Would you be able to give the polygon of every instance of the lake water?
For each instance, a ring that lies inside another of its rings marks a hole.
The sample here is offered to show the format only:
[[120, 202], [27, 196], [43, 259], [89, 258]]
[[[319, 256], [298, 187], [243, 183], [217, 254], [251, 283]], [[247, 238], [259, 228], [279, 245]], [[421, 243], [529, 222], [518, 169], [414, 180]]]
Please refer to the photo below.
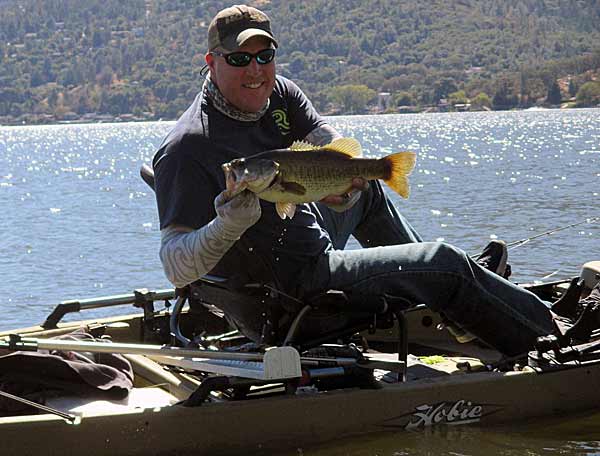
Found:
[[[411, 177], [412, 195], [408, 201], [392, 195], [393, 200], [426, 240], [446, 240], [474, 254], [493, 237], [512, 242], [575, 223], [579, 225], [536, 240], [511, 250], [509, 256], [515, 282], [564, 278], [577, 274], [583, 262], [600, 260], [600, 222], [584, 223], [589, 219], [600, 216], [600, 109], [591, 110], [501, 112], [334, 117], [329, 121], [345, 135], [357, 138], [369, 156], [409, 149], [418, 153], [417, 168]], [[0, 294], [4, 311], [0, 330], [41, 323], [59, 301], [124, 293], [139, 288], [169, 288], [158, 259], [159, 233], [154, 196], [139, 178], [139, 166], [149, 161], [172, 122], [149, 123], [0, 127], [0, 236]], [[319, 450], [306, 450], [303, 454], [402, 455], [431, 454], [600, 454], [600, 420], [569, 421], [570, 427], [560, 435], [520, 428], [506, 431], [455, 430], [398, 438], [384, 437], [341, 445]], [[109, 314], [106, 310], [86, 313], [91, 317]]]

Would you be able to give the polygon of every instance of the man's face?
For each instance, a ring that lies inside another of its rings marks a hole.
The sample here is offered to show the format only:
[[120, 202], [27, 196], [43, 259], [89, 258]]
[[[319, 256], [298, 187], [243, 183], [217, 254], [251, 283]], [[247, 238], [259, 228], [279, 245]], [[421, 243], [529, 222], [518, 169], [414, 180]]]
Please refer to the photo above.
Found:
[[[275, 65], [274, 60], [267, 64], [261, 65], [253, 58], [249, 65], [242, 67], [237, 67], [229, 65], [222, 56], [207, 54], [206, 60], [211, 72], [211, 78], [225, 98], [237, 109], [248, 112], [259, 112], [264, 106], [273, 91], [275, 80]], [[271, 46], [270, 42], [266, 37], [257, 36], [251, 38], [238, 50], [254, 54]]]

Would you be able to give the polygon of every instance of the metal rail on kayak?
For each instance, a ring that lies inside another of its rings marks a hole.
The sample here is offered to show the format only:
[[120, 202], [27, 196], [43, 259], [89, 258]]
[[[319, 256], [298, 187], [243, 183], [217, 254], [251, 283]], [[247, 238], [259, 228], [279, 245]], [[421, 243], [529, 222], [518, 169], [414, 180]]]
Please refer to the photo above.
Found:
[[[154, 290], [149, 290], [146, 288], [135, 289], [132, 293], [77, 300], [66, 300], [57, 305], [41, 326], [45, 329], [55, 329], [64, 316], [69, 313], [75, 313], [86, 310], [132, 304], [136, 307], [143, 308], [145, 313], [153, 313], [153, 301], [167, 301], [178, 297], [178, 290], [173, 288]], [[227, 281], [224, 278], [208, 274], [199, 279], [209, 284], [221, 284]]]
[[54, 329], [64, 316], [69, 313], [79, 312], [83, 310], [88, 310], [130, 304], [142, 308], [157, 301], [173, 299], [177, 296], [175, 289], [148, 290], [149, 289], [137, 289], [130, 293], [103, 297], [78, 300], [70, 300], [64, 301], [57, 305], [41, 326], [45, 329]]

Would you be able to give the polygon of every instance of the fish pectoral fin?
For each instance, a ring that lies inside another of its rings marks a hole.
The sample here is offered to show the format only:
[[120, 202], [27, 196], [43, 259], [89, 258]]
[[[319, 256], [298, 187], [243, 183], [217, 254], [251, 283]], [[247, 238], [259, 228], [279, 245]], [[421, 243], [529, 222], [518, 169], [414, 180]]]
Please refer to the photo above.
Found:
[[281, 219], [285, 220], [286, 217], [291, 219], [295, 215], [296, 205], [292, 203], [277, 202], [275, 205], [276, 211], [280, 217]]
[[302, 185], [298, 183], [294, 182], [281, 182], [280, 184], [283, 191], [297, 195], [305, 195], [306, 193], [306, 188]]
[[412, 152], [402, 152], [390, 155], [381, 159], [387, 162], [390, 168], [390, 173], [388, 178], [383, 180], [386, 184], [404, 198], [408, 198], [410, 191], [410, 187], [408, 177], [414, 168], [416, 160], [416, 154]]

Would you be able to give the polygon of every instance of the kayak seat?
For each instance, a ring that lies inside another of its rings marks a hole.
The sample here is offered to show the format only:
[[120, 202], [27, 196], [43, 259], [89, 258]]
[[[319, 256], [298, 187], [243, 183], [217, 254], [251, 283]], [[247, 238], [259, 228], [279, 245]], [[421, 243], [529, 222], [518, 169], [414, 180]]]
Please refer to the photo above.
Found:
[[[179, 330], [179, 316], [185, 303], [189, 301], [190, 311], [200, 315], [208, 309], [220, 311], [232, 327], [259, 346], [292, 346], [301, 353], [324, 344], [338, 343], [347, 344], [359, 333], [366, 331], [373, 332], [377, 329], [389, 329], [398, 321], [397, 353], [399, 362], [406, 366], [408, 348], [406, 323], [404, 312], [411, 306], [407, 300], [386, 296], [354, 296], [340, 291], [332, 290], [302, 302], [282, 294], [267, 284], [249, 283], [242, 286], [223, 277], [208, 275], [185, 288], [177, 290], [178, 297], [171, 315], [170, 332], [182, 346], [194, 346], [203, 339], [191, 340]], [[402, 369], [399, 379], [404, 380], [407, 373]], [[290, 299], [295, 301], [292, 307]]]
[[408, 301], [388, 296], [354, 296], [334, 289], [302, 301], [282, 294], [268, 284], [252, 283], [243, 285], [231, 284], [227, 278], [208, 275], [188, 286], [189, 290], [180, 292], [184, 298], [187, 293], [191, 310], [198, 309], [198, 306], [215, 307], [223, 312], [230, 324], [255, 343], [262, 345], [292, 345], [305, 349], [346, 337], [361, 331], [390, 328], [402, 312], [411, 306]]

